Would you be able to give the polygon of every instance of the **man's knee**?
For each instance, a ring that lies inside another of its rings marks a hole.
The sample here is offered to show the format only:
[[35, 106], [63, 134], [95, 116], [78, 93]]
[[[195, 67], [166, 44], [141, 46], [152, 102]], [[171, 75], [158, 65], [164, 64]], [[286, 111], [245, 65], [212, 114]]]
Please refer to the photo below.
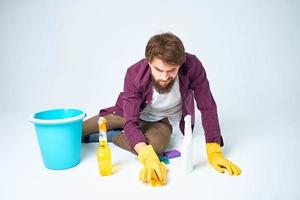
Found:
[[108, 130], [110, 129], [114, 129], [123, 128], [124, 126], [124, 119], [121, 117], [117, 115], [113, 114], [109, 114], [104, 116], [103, 116], [107, 121], [107, 126]]
[[170, 134], [168, 133], [162, 134], [156, 133], [158, 134], [154, 134], [148, 135], [147, 140], [148, 140], [148, 144], [152, 145], [155, 151], [158, 155], [161, 155], [168, 147], [170, 140]]

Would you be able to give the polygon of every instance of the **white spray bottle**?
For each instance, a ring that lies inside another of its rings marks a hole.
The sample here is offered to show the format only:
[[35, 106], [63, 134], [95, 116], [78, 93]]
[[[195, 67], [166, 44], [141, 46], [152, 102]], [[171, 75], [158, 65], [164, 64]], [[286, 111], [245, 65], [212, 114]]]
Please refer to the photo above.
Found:
[[186, 115], [184, 119], [185, 122], [184, 137], [181, 148], [182, 164], [183, 169], [185, 174], [189, 174], [193, 169], [193, 141], [192, 134], [191, 121], [191, 117], [190, 115]]

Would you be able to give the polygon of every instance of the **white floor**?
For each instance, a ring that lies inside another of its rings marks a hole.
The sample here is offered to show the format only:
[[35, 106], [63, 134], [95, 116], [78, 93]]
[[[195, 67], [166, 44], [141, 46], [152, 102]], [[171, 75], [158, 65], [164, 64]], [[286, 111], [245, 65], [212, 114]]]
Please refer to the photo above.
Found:
[[[28, 122], [25, 114], [16, 113], [12, 115], [1, 116], [1, 134], [5, 134], [0, 144], [1, 160], [0, 171], [1, 181], [0, 194], [2, 199], [50, 199], [111, 199], [180, 199], [184, 198], [195, 199], [300, 199], [300, 194], [298, 188], [300, 183], [299, 168], [299, 143], [294, 136], [296, 124], [292, 120], [288, 126], [281, 126], [275, 123], [273, 127], [267, 124], [254, 127], [248, 126], [255, 120], [248, 118], [238, 120], [230, 117], [224, 119], [222, 125], [228, 135], [224, 134], [226, 145], [223, 149], [226, 156], [241, 167], [243, 173], [238, 177], [231, 177], [227, 174], [220, 174], [209, 165], [206, 160], [203, 137], [199, 125], [197, 125], [194, 141], [194, 158], [195, 168], [193, 172], [186, 176], [180, 175], [180, 158], [170, 159], [167, 186], [156, 188], [144, 185], [138, 181], [138, 173], [141, 167], [135, 156], [120, 149], [114, 145], [110, 145], [112, 152], [115, 173], [108, 177], [102, 177], [98, 175], [96, 156], [95, 151], [98, 144], [82, 144], [81, 163], [72, 169], [58, 171], [45, 169], [42, 162], [33, 125]], [[182, 138], [175, 129], [170, 146], [171, 149], [179, 147]], [[234, 122], [237, 126], [231, 126]]]

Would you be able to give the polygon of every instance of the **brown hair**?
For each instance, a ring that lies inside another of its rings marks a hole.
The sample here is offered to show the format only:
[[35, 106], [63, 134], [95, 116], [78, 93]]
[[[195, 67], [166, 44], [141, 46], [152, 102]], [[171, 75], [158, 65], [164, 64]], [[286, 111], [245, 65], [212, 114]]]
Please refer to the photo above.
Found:
[[145, 51], [145, 55], [147, 59], [147, 61], [151, 63], [154, 57], [156, 57], [171, 65], [182, 65], [185, 61], [185, 50], [182, 42], [178, 37], [171, 33], [161, 33], [163, 34], [158, 34], [151, 37], [147, 44]]

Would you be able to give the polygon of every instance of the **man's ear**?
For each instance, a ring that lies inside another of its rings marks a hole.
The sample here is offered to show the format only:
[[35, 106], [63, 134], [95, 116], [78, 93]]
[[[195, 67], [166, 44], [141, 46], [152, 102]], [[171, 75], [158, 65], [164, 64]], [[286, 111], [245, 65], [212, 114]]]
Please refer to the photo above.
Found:
[[151, 63], [152, 59], [150, 62], [150, 60], [146, 58], [147, 62], [150, 67]]

